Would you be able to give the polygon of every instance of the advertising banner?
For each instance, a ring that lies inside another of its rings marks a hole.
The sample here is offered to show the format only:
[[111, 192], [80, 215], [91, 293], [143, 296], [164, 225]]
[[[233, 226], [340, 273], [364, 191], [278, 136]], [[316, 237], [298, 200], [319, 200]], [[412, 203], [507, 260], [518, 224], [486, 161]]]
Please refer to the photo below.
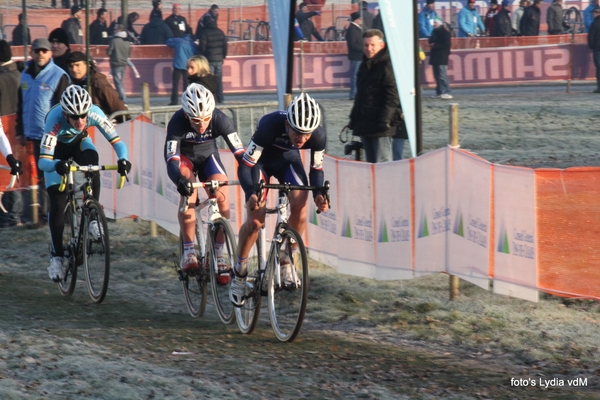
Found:
[[537, 280], [537, 258], [535, 190], [535, 175], [532, 169], [517, 167], [494, 165], [494, 292], [500, 294], [532, 301], [538, 301]]
[[489, 289], [489, 278], [488, 274], [490, 241], [491, 204], [491, 164], [485, 160], [466, 153], [462, 151], [449, 148], [448, 205], [453, 216], [448, 234], [448, 273], [459, 277], [485, 289]]

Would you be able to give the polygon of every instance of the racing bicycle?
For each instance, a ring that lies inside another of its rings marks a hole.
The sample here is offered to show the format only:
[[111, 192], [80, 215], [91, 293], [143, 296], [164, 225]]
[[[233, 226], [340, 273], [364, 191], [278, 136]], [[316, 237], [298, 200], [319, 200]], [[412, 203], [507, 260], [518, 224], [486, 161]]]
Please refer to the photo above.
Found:
[[292, 342], [300, 331], [306, 309], [309, 283], [307, 254], [302, 238], [298, 232], [288, 225], [288, 193], [293, 190], [320, 190], [329, 205], [329, 189], [330, 185], [327, 180], [323, 187], [307, 186], [296, 186], [288, 183], [278, 184], [267, 184], [262, 180], [255, 188], [258, 199], [262, 198], [263, 189], [278, 189], [279, 193], [277, 206], [266, 210], [266, 214], [277, 214], [277, 220], [268, 256], [264, 253], [266, 249], [264, 224], [246, 265], [248, 269], [244, 305], [235, 308], [237, 324], [242, 333], [249, 334], [255, 329], [258, 321], [263, 296], [267, 296], [270, 322], [275, 336], [282, 342]]

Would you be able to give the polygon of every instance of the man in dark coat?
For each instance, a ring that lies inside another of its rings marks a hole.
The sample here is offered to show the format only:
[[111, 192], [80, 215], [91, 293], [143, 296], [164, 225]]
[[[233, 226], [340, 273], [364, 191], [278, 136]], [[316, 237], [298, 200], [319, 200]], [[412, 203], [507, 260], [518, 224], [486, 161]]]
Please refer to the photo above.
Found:
[[439, 16], [434, 19], [434, 29], [428, 40], [431, 46], [429, 64], [432, 66], [434, 77], [436, 81], [436, 95], [431, 97], [445, 99], [452, 99], [450, 92], [449, 84], [447, 74], [447, 69], [451, 47], [451, 34]]
[[509, 7], [510, 5], [510, 0], [504, 0], [502, 3], [502, 7], [500, 11], [494, 16], [494, 22], [495, 30], [492, 34], [492, 36], [501, 37], [512, 36], [512, 26]]
[[65, 30], [61, 28], [56, 28], [49, 35], [48, 39], [51, 44], [52, 50], [52, 54], [53, 62], [62, 69], [68, 74], [67, 60], [70, 54], [70, 49], [68, 36]]
[[63, 21], [61, 27], [63, 29], [66, 31], [69, 39], [69, 44], [84, 44], [83, 33], [81, 23], [81, 14], [84, 9], [77, 5], [71, 6], [71, 17]]
[[366, 157], [366, 161], [371, 163], [388, 161], [392, 161], [392, 138], [395, 134], [402, 117], [398, 92], [389, 53], [384, 41], [383, 33], [375, 28], [364, 32], [363, 36], [364, 50], [363, 60], [359, 69], [357, 79], [357, 91], [352, 109], [350, 114], [349, 129], [353, 130], [353, 134], [360, 137]]
[[[19, 24], [13, 29], [12, 34], [12, 45], [15, 46], [22, 46], [23, 44], [23, 26], [22, 21], [23, 15], [21, 12], [18, 16]], [[30, 45], [31, 43], [31, 37], [30, 30], [28, 27], [27, 32], [27, 44]]]
[[593, 61], [596, 68], [596, 72], [597, 88], [592, 92], [596, 93], [600, 93], [600, 7], [596, 7], [593, 12], [593, 16], [594, 18], [589, 30], [588, 35], [588, 46], [593, 52]]
[[166, 40], [173, 37], [173, 33], [166, 23], [162, 19], [157, 16], [153, 16], [150, 18], [150, 22], [143, 27], [140, 37], [140, 43], [144, 45], [153, 44], [166, 44]]
[[210, 19], [206, 19], [204, 28], [200, 31], [199, 44], [199, 48], [200, 54], [204, 55], [207, 59], [211, 69], [211, 73], [217, 77], [217, 90], [216, 99], [217, 103], [222, 103], [224, 99], [222, 79], [222, 70], [223, 62], [227, 55], [227, 39], [223, 31], [217, 27], [216, 21]]
[[319, 41], [324, 41], [316, 28], [310, 18], [316, 15], [320, 15], [320, 11], [308, 11], [308, 6], [304, 3], [300, 3], [299, 8], [296, 14], [296, 18], [300, 26], [300, 28], [306, 40], [311, 41], [312, 35]]
[[[91, 95], [93, 104], [101, 108], [104, 113], [108, 116], [117, 111], [122, 111], [127, 110], [126, 106], [120, 98], [116, 90], [108, 81], [105, 75], [96, 71], [96, 64], [94, 60], [90, 58], [89, 69], [85, 54], [77, 51], [71, 53], [67, 61], [71, 83], [85, 88]], [[87, 76], [89, 72], [91, 91], [87, 86]]]
[[540, 25], [541, 13], [542, 0], [534, 0], [532, 5], [526, 8], [521, 19], [520, 24], [520, 31], [522, 36], [539, 36], [539, 29]]
[[217, 4], [213, 4], [210, 8], [198, 21], [194, 37], [199, 40], [202, 29], [205, 27], [207, 21], [212, 20], [217, 24], [219, 13], [219, 8]]
[[349, 100], [354, 100], [356, 93], [357, 83], [356, 85], [357, 74], [363, 55], [363, 49], [362, 26], [361, 28], [362, 21], [360, 12], [356, 11], [351, 14], [351, 21], [346, 30], [345, 41], [346, 39], [348, 50], [348, 58], [351, 64], [351, 89], [349, 95]]
[[187, 34], [192, 35], [192, 30], [190, 26], [189, 26], [185, 17], [181, 15], [181, 4], [173, 4], [172, 10], [172, 14], [168, 16], [165, 20], [165, 22], [169, 27], [172, 31], [175, 38], [181, 38]]
[[361, 16], [363, 23], [363, 31], [365, 31], [373, 28], [373, 22], [375, 17], [373, 13], [371, 13], [368, 9], [368, 3], [367, 1], [363, 1], [361, 2], [361, 6], [362, 16]]
[[90, 31], [90, 44], [97, 45], [108, 45], [110, 41], [108, 31], [108, 26], [107, 22], [108, 13], [105, 8], [99, 8], [97, 11], [97, 18], [91, 23], [89, 27]]

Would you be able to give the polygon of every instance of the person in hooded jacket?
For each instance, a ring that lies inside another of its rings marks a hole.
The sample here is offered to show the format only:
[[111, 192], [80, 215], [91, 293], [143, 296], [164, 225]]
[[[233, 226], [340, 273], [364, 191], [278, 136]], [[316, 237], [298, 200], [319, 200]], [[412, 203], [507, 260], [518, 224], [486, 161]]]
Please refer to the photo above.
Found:
[[159, 16], [153, 16], [150, 18], [150, 22], [143, 27], [140, 37], [140, 43], [144, 45], [157, 44], [166, 44], [166, 40], [173, 37], [173, 32], [165, 22]]
[[182, 37], [175, 37], [167, 39], [166, 45], [174, 49], [172, 80], [171, 100], [169, 105], [179, 105], [179, 99], [178, 88], [180, 78], [182, 78], [183, 90], [184, 92], [189, 83], [188, 80], [187, 65], [188, 59], [198, 52], [197, 47], [191, 34], [187, 34]]

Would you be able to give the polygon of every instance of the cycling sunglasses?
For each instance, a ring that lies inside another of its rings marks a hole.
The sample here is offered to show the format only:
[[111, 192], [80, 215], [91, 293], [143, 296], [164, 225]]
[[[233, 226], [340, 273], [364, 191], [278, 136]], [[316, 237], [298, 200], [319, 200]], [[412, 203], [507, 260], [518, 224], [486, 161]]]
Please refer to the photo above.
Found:
[[202, 117], [198, 117], [190, 118], [193, 123], [198, 124], [202, 123], [203, 122], [207, 123], [208, 122], [211, 120], [212, 116], [208, 116], [203, 118]]
[[85, 114], [75, 115], [70, 115], [69, 113], [68, 118], [69, 118], [73, 120], [77, 120], [84, 119], [89, 115], [86, 113]]

